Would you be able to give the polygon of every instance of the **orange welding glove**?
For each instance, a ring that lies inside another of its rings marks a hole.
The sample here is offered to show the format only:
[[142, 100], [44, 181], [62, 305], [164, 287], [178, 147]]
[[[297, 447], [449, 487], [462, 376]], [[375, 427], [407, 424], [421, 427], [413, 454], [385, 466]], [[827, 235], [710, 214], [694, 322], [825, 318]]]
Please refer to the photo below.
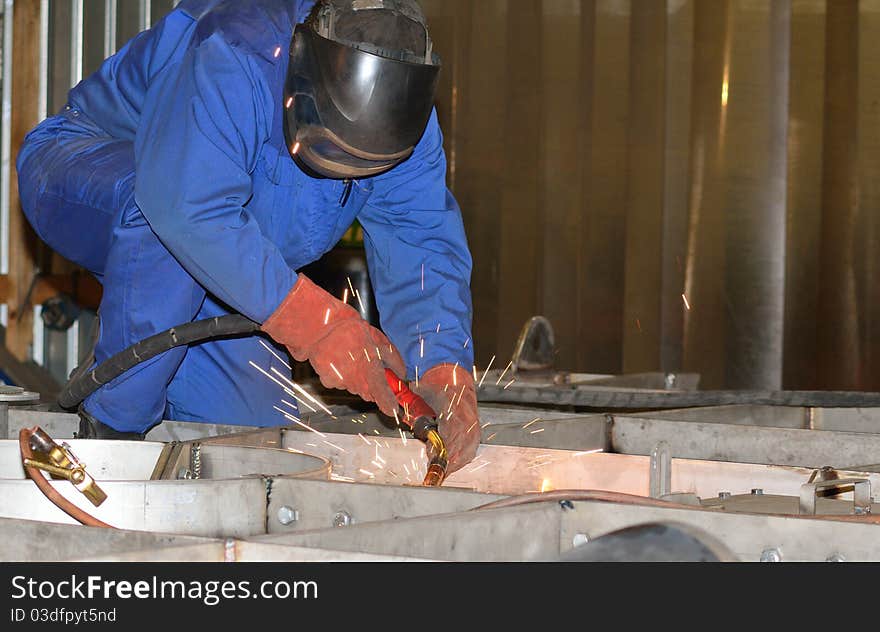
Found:
[[405, 375], [406, 370], [400, 354], [383, 333], [366, 322], [355, 309], [332, 296], [309, 280], [306, 276], [299, 274], [297, 283], [279, 307], [262, 325], [262, 330], [276, 341], [286, 346], [292, 356], [298, 361], [309, 361], [325, 387], [346, 390], [376, 404], [386, 415], [393, 416], [398, 407], [397, 401], [386, 380], [385, 367], [390, 368], [400, 375]]
[[438, 417], [439, 433], [444, 441], [448, 454], [449, 463], [447, 473], [451, 474], [473, 461], [481, 441], [481, 431], [474, 380], [471, 374], [457, 365], [443, 364], [431, 369], [421, 376], [417, 386], [413, 383], [409, 386], [433, 408]]

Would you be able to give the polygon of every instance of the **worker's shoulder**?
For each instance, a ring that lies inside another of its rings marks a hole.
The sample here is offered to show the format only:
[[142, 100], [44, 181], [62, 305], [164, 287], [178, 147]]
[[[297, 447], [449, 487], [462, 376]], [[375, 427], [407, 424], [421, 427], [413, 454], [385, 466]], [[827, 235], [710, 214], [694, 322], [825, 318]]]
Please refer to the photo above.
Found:
[[295, 23], [302, 20], [314, 4], [314, 0], [184, 0], [177, 6], [198, 21], [195, 33], [197, 43], [216, 36], [245, 54], [259, 56], [271, 61], [277, 58], [276, 50], [279, 45], [286, 51]]

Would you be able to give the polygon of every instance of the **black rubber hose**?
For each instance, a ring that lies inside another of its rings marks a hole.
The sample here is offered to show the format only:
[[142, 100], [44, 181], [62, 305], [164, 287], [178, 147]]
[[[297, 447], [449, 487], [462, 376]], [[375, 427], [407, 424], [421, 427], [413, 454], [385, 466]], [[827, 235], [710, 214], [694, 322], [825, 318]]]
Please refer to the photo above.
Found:
[[184, 324], [155, 335], [131, 346], [108, 359], [96, 367], [78, 376], [73, 377], [65, 386], [58, 399], [59, 405], [66, 409], [76, 408], [82, 401], [102, 386], [122, 375], [130, 369], [171, 349], [215, 338], [250, 334], [260, 330], [260, 325], [241, 315], [230, 315]]

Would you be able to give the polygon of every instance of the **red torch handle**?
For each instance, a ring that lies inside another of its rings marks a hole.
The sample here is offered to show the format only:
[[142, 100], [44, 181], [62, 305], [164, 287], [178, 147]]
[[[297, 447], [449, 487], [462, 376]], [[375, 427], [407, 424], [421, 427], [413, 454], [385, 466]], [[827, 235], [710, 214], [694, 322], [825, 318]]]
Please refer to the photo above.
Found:
[[409, 389], [407, 383], [396, 375], [392, 370], [386, 368], [386, 376], [389, 386], [396, 397], [399, 403], [406, 413], [404, 421], [412, 428], [412, 421], [421, 417], [426, 417], [432, 420], [436, 418], [436, 413], [427, 403], [424, 399]]

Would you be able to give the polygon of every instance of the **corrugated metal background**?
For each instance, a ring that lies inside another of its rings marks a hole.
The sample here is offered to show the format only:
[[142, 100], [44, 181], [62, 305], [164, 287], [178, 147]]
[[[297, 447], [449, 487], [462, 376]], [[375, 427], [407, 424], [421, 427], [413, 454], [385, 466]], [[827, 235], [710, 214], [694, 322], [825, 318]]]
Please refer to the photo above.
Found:
[[[533, 314], [548, 315], [557, 329], [559, 367], [589, 372], [692, 371], [702, 373], [704, 387], [755, 388], [880, 388], [880, 289], [878, 285], [880, 222], [880, 72], [880, 0], [423, 0], [445, 65], [439, 105], [448, 151], [451, 185], [462, 205], [474, 258], [475, 338], [479, 364], [510, 356], [519, 327]], [[47, 108], [55, 111], [80, 70], [87, 75], [111, 51], [170, 9], [172, 1], [48, 0]], [[64, 355], [46, 350], [45, 359]]]

